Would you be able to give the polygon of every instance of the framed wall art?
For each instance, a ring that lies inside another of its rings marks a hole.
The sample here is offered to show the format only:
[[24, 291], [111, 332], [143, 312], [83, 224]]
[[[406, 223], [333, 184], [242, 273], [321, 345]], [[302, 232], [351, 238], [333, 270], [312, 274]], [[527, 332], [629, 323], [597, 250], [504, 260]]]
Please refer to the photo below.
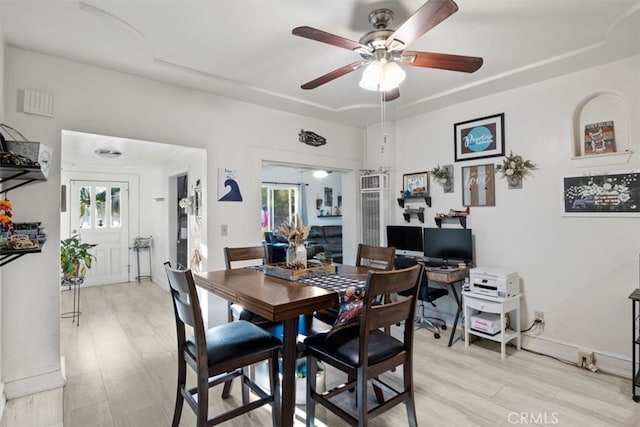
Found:
[[463, 185], [462, 200], [463, 206], [495, 206], [495, 179], [494, 164], [481, 165], [466, 167], [462, 167], [462, 181]]
[[403, 175], [403, 189], [404, 193], [410, 197], [422, 197], [429, 192], [428, 172], [424, 172], [412, 173]]
[[563, 177], [563, 210], [565, 216], [616, 216], [621, 217], [640, 216], [640, 172], [619, 172]]
[[243, 201], [241, 190], [241, 181], [237, 170], [228, 168], [219, 168], [218, 173], [218, 201], [231, 201], [236, 202]]
[[461, 161], [492, 157], [503, 156], [505, 152], [504, 129], [504, 113], [461, 122], [454, 124], [455, 157], [455, 161]]

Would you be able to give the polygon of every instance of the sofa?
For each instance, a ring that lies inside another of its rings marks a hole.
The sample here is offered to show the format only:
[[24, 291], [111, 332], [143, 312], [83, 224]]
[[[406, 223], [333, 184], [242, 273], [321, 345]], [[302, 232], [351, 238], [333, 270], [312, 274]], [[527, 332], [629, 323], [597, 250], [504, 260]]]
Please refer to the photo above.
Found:
[[342, 225], [328, 225], [324, 226], [312, 225], [307, 241], [307, 247], [312, 249], [315, 255], [316, 254], [323, 252], [327, 258], [331, 257], [335, 263], [343, 263], [342, 252]]
[[[342, 263], [342, 225], [332, 225], [322, 226], [312, 225], [307, 241], [307, 259], [313, 258], [318, 254], [324, 252], [326, 257], [331, 257], [335, 263]], [[265, 231], [265, 242], [271, 263], [286, 262], [286, 251], [289, 245], [287, 240], [281, 236], [275, 235], [273, 231]]]

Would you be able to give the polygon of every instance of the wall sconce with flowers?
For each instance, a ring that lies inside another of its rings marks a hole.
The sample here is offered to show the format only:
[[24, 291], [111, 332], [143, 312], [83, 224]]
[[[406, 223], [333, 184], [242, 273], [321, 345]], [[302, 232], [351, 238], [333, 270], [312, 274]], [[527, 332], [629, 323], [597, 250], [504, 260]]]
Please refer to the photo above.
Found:
[[535, 164], [528, 160], [523, 159], [521, 155], [514, 155], [511, 150], [509, 156], [505, 157], [501, 164], [496, 165], [496, 171], [502, 172], [502, 177], [507, 179], [509, 189], [522, 189], [522, 180], [524, 176], [528, 174], [531, 170], [535, 169]]
[[445, 165], [443, 166], [437, 165], [437, 167], [431, 170], [431, 174], [436, 182], [442, 185], [444, 193], [453, 193], [453, 165]]

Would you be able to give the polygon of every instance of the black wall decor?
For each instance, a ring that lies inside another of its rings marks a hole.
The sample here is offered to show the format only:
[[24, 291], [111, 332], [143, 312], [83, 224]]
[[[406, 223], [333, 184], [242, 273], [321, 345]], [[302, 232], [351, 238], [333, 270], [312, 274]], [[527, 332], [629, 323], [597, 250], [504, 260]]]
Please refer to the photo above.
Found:
[[326, 144], [326, 138], [323, 137], [311, 131], [306, 131], [302, 128], [299, 134], [299, 141], [308, 145], [315, 146], [321, 146]]

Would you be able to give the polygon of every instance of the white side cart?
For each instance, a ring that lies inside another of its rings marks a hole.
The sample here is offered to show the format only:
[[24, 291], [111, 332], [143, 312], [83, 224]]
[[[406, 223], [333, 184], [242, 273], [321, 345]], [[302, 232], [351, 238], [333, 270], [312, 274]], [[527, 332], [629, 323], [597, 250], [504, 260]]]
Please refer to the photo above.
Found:
[[[465, 347], [469, 347], [469, 334], [499, 342], [501, 343], [501, 356], [503, 361], [505, 358], [505, 348], [507, 343], [514, 339], [517, 339], [517, 349], [521, 349], [520, 318], [520, 301], [522, 294], [517, 295], [504, 298], [500, 298], [483, 295], [465, 291], [463, 294], [463, 310], [465, 322]], [[477, 312], [481, 312], [498, 314], [500, 319], [500, 331], [497, 335], [492, 335], [471, 329], [471, 317]], [[512, 322], [515, 323], [515, 330], [505, 330], [505, 314], [514, 312], [515, 316], [511, 316]]]

